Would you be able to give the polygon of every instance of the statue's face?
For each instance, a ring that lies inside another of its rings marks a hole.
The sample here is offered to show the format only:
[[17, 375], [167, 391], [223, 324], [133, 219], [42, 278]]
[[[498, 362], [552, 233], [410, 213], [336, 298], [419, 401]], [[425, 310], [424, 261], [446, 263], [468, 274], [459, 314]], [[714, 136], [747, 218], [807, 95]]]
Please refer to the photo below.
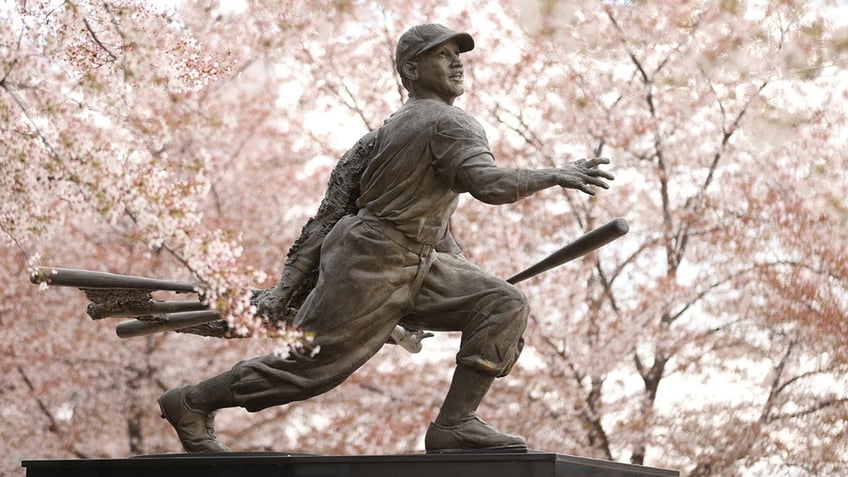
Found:
[[458, 46], [454, 40], [450, 40], [423, 53], [416, 59], [418, 75], [416, 87], [426, 95], [431, 95], [441, 99], [450, 104], [457, 97], [464, 93], [463, 82], [463, 65], [459, 57], [460, 51]]

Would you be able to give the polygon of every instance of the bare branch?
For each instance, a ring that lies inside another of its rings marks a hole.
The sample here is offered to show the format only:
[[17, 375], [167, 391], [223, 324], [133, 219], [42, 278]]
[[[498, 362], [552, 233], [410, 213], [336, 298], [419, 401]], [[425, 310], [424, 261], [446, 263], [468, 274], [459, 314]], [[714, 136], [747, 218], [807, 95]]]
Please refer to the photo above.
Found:
[[39, 397], [33, 384], [26, 373], [23, 368], [19, 365], [17, 369], [24, 382], [31, 393], [32, 397], [42, 412], [49, 421], [48, 430], [53, 433], [58, 432], [58, 425], [56, 419], [43, 400]]
[[802, 410], [790, 413], [777, 414], [769, 416], [768, 423], [789, 419], [804, 417], [828, 408], [843, 405], [848, 405], [848, 398], [840, 398], [838, 399], [825, 399], [817, 401], [815, 404]]
[[607, 16], [617, 31], [619, 32], [622, 45], [636, 68], [644, 84], [650, 84], [651, 80], [646, 71], [627, 43], [623, 29], [612, 13], [612, 8], [608, 7], [606, 9]]
[[20, 241], [14, 234], [5, 224], [1, 219], [0, 221], [0, 231], [7, 235], [12, 242], [19, 251], [24, 258], [28, 263], [31, 256], [24, 247]]
[[87, 18], [83, 17], [83, 22], [89, 34], [94, 41], [102, 50], [106, 52], [111, 59], [111, 61], [117, 60], [117, 56], [108, 48], [102, 43], [93, 30]]
[[[395, 45], [395, 40], [394, 35], [389, 30], [389, 13], [384, 7], [381, 11], [383, 20], [382, 25], [382, 36], [385, 46], [385, 51], [390, 52], [394, 51]], [[398, 94], [399, 102], [403, 103], [406, 93], [401, 80], [399, 76], [392, 75], [395, 83]], [[389, 52], [392, 67], [392, 71], [397, 71], [397, 65], [395, 57]]]
[[[500, 104], [496, 103], [489, 111], [492, 116], [502, 125], [519, 135], [526, 143], [538, 151], [544, 150], [544, 142], [534, 133], [532, 128], [526, 123], [521, 112], [517, 113], [506, 111]], [[511, 125], [500, 113], [501, 111], [515, 119], [518, 123], [518, 127]], [[551, 160], [551, 158], [546, 159]]]
[[[18, 56], [14, 56], [16, 57], [9, 63], [8, 68], [0, 79], [0, 85], [3, 89], [7, 89], [6, 80], [14, 68], [18, 61]], [[20, 53], [20, 51], [23, 35], [26, 28], [22, 27], [17, 40], [15, 50], [16, 48], [16, 52]]]

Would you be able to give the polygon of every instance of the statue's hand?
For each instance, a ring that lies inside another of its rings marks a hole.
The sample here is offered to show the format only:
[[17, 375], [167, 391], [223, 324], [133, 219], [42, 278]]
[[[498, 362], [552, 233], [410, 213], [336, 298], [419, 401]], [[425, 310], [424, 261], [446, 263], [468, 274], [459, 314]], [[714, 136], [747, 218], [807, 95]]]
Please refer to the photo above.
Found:
[[253, 301], [257, 309], [257, 314], [265, 316], [274, 321], [282, 319], [286, 313], [286, 307], [292, 296], [293, 292], [291, 287], [281, 287], [279, 285], [273, 288], [262, 290], [256, 295]]
[[576, 189], [581, 191], [590, 195], [594, 195], [594, 190], [592, 186], [608, 189], [609, 185], [602, 179], [614, 180], [614, 176], [608, 172], [600, 169], [598, 166], [605, 164], [609, 164], [610, 160], [606, 158], [595, 158], [591, 159], [582, 159], [574, 161], [559, 169], [561, 174], [560, 178], [559, 185], [566, 188]]
[[253, 303], [257, 308], [257, 313], [265, 316], [274, 321], [282, 320], [286, 314], [288, 305], [291, 300], [294, 293], [300, 286], [305, 278], [305, 274], [291, 267], [287, 267], [284, 271], [282, 278], [276, 287], [260, 291], [253, 299]]

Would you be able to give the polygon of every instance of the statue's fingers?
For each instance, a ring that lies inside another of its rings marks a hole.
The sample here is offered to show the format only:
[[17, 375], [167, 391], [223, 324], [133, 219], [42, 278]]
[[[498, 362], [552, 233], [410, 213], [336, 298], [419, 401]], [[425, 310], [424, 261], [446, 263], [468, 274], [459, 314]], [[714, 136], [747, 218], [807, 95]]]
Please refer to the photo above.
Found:
[[609, 185], [604, 181], [596, 177], [587, 177], [587, 182], [591, 184], [602, 188], [607, 189], [609, 188]]
[[583, 183], [579, 185], [578, 189], [583, 192], [589, 195], [595, 195], [595, 191], [590, 187], [588, 183]]
[[586, 176], [598, 178], [599, 177], [609, 180], [613, 180], [615, 179], [614, 175], [607, 171], [600, 169], [591, 169], [586, 172]]

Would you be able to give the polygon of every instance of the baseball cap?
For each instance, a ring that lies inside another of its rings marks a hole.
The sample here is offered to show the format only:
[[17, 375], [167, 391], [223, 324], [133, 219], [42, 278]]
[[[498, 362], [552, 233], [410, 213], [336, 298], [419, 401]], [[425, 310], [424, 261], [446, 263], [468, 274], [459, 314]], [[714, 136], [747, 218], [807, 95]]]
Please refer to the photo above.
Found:
[[396, 52], [396, 67], [398, 72], [401, 73], [402, 65], [406, 62], [434, 47], [449, 40], [455, 40], [460, 49], [460, 52], [466, 52], [474, 49], [474, 39], [467, 33], [456, 32], [440, 24], [423, 24], [411, 28], [402, 35], [398, 41]]

